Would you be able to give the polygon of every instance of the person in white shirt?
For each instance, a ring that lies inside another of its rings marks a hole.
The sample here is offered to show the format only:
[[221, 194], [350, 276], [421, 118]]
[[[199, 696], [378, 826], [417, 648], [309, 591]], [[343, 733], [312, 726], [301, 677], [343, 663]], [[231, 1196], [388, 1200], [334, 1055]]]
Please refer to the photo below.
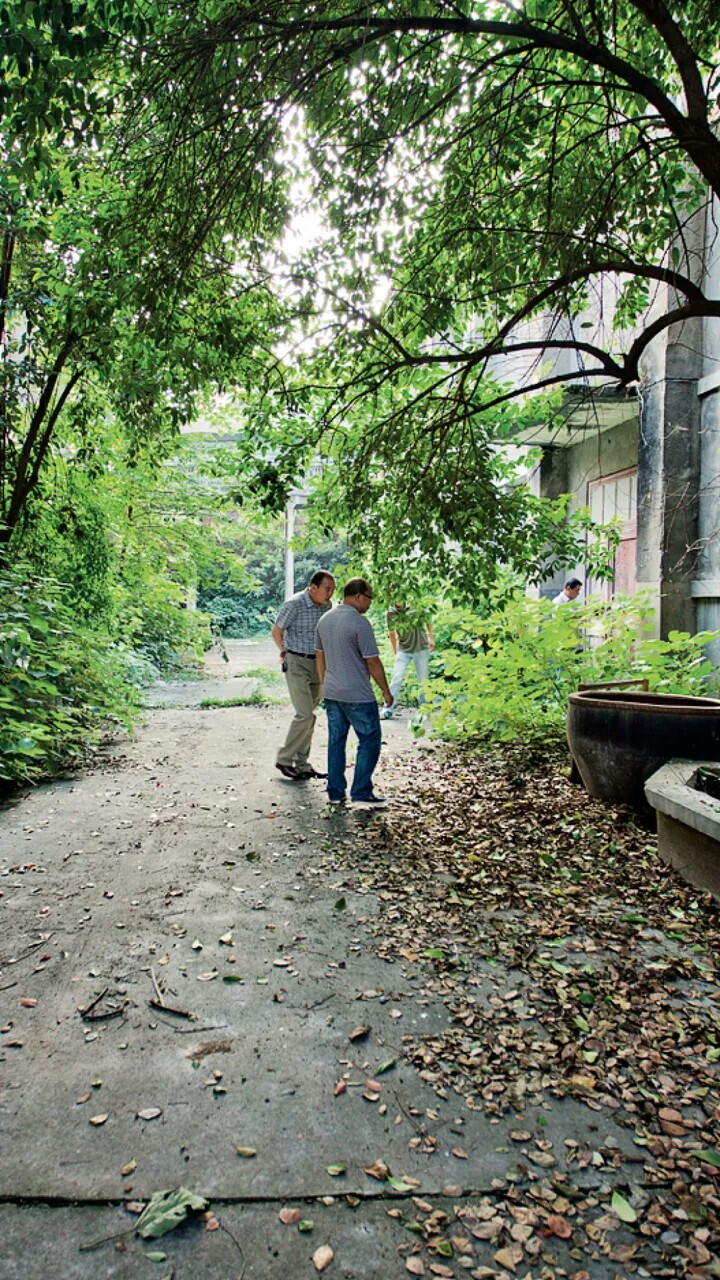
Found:
[[560, 605], [569, 603], [575, 600], [578, 596], [582, 587], [582, 581], [576, 578], [572, 578], [566, 582], [564, 587], [560, 593], [552, 600], [553, 605]]

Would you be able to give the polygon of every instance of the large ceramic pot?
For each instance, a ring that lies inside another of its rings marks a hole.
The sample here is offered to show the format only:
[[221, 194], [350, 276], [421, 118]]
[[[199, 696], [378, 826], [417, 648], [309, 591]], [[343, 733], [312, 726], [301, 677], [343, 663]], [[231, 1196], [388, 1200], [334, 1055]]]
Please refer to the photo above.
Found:
[[[569, 697], [567, 728], [569, 745], [584, 785], [591, 796], [615, 803], [622, 803], [645, 811], [644, 783], [656, 770], [673, 758], [689, 760], [720, 761], [720, 699], [654, 693], [611, 688], [610, 683], [604, 686], [585, 686]], [[614, 682], [625, 685], [636, 682]]]

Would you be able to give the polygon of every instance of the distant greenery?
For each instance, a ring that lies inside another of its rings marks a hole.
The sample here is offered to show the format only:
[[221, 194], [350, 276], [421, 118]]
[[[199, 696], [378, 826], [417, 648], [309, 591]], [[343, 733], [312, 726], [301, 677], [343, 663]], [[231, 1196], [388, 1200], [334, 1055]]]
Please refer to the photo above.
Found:
[[555, 607], [547, 600], [532, 600], [520, 594], [482, 619], [466, 609], [451, 610], [444, 621], [443, 675], [429, 683], [434, 730], [446, 738], [535, 741], [564, 738], [568, 696], [581, 684], [634, 677], [646, 678], [651, 691], [702, 696], [711, 692], [718, 673], [703, 650], [720, 632], [671, 632], [667, 640], [647, 638], [653, 610], [643, 595], [606, 604], [596, 599], [580, 605]]
[[[231, 544], [243, 558], [245, 573], [253, 579], [250, 585], [208, 578], [202, 580], [198, 593], [198, 608], [210, 615], [221, 635], [227, 638], [245, 638], [268, 633], [284, 599], [284, 543], [283, 524], [277, 523], [249, 528]], [[325, 568], [340, 573], [350, 557], [344, 540], [326, 537], [314, 540], [312, 545], [298, 549], [295, 554], [295, 590], [304, 589], [316, 569]]]

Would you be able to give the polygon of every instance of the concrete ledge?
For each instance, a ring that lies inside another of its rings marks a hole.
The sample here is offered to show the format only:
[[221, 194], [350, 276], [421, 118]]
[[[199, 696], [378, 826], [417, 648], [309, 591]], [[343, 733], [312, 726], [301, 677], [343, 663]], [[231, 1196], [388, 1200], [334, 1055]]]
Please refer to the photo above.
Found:
[[691, 597], [697, 599], [720, 599], [720, 579], [706, 579], [691, 582]]
[[716, 371], [699, 379], [697, 385], [697, 394], [700, 397], [720, 391], [720, 372]]
[[655, 772], [645, 785], [645, 796], [657, 815], [658, 851], [661, 858], [697, 887], [720, 897], [720, 801], [694, 789], [693, 782], [699, 767], [718, 768], [718, 762], [679, 761], [672, 761]]

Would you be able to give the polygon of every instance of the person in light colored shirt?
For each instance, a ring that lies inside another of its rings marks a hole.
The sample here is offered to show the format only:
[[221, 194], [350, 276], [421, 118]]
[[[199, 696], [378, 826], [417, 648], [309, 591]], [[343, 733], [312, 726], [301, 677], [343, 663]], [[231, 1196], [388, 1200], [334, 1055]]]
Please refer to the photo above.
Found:
[[560, 605], [569, 603], [574, 601], [578, 596], [582, 587], [582, 581], [576, 578], [572, 578], [566, 582], [564, 587], [560, 593], [552, 600], [553, 605]]
[[309, 754], [316, 720], [315, 709], [322, 696], [322, 680], [318, 673], [315, 655], [316, 627], [321, 617], [331, 609], [330, 601], [335, 589], [335, 578], [323, 569], [313, 574], [308, 587], [285, 601], [279, 612], [271, 633], [278, 650], [295, 714], [284, 742], [277, 755], [276, 767], [288, 780], [299, 781], [326, 775], [317, 772], [310, 763]]

